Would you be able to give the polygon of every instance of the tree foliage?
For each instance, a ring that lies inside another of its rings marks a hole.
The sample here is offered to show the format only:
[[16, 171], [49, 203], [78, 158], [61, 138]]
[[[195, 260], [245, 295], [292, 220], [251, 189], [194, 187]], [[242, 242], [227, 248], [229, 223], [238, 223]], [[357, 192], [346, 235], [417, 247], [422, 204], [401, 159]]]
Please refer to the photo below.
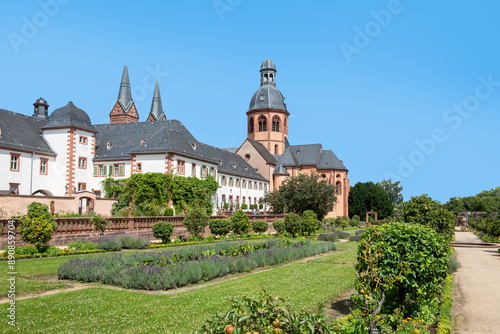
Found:
[[319, 182], [320, 176], [314, 173], [312, 174], [299, 174], [298, 176], [290, 177], [284, 181], [276, 191], [266, 194], [263, 200], [271, 205], [275, 213], [280, 213], [291, 212], [301, 214], [307, 210], [311, 210], [315, 212], [320, 220], [330, 211], [333, 210], [333, 206], [336, 201], [336, 187], [325, 182]]
[[213, 177], [209, 176], [205, 179], [199, 179], [195, 177], [185, 177], [177, 175], [158, 173], [136, 173], [126, 179], [118, 179], [108, 178], [103, 181], [104, 190], [107, 198], [117, 198], [118, 201], [112, 210], [114, 215], [121, 209], [128, 207], [131, 201], [136, 213], [140, 215], [160, 215], [171, 213], [167, 208], [169, 200], [171, 199], [178, 215], [191, 208], [198, 207], [204, 208], [207, 213], [211, 214], [213, 205], [211, 201], [212, 197], [216, 192], [218, 188], [218, 184]]
[[389, 198], [395, 206], [398, 205], [403, 202], [403, 196], [400, 192], [404, 189], [403, 188], [400, 183], [402, 182], [398, 181], [393, 183], [390, 178], [388, 179], [377, 183], [377, 184], [382, 186], [386, 193], [388, 194]]
[[252, 228], [255, 233], [263, 233], [267, 231], [268, 227], [268, 223], [264, 221], [260, 220], [259, 220], [252, 222]]
[[487, 191], [484, 191], [474, 196], [464, 197], [454, 197], [450, 199], [448, 203], [446, 203], [446, 208], [450, 211], [454, 212], [473, 211], [500, 212], [500, 187]]
[[358, 182], [351, 189], [349, 196], [349, 216], [357, 215], [360, 217], [365, 217], [367, 212], [372, 211], [376, 211], [380, 220], [388, 217], [392, 214], [393, 208], [393, 204], [389, 198], [388, 194], [380, 184], [375, 184], [372, 182], [366, 182], [364, 183]]
[[52, 232], [56, 230], [57, 226], [51, 214], [50, 213], [47, 205], [37, 202], [31, 202], [27, 209], [27, 214], [22, 216], [20, 219], [20, 223], [18, 229], [21, 239], [22, 240], [35, 246], [39, 249], [51, 240], [52, 236]]
[[284, 220], [276, 220], [273, 222], [273, 226], [277, 233], [280, 234], [285, 231], [285, 224]]
[[436, 201], [433, 200], [425, 194], [417, 197], [413, 197], [408, 201], [402, 204], [400, 212], [400, 218], [403, 222], [410, 223], [417, 223], [428, 226], [432, 228], [443, 236], [448, 243], [452, 240], [454, 233], [455, 218], [453, 214], [446, 209], [445, 206]]
[[361, 306], [371, 313], [374, 321], [377, 313], [381, 311], [385, 314], [390, 314], [398, 309], [410, 312], [429, 303], [440, 290], [441, 284], [447, 275], [449, 247], [442, 236], [431, 228], [420, 224], [393, 223], [369, 228], [362, 236], [359, 244], [356, 269], [358, 273], [355, 286], [359, 294], [357, 300]]

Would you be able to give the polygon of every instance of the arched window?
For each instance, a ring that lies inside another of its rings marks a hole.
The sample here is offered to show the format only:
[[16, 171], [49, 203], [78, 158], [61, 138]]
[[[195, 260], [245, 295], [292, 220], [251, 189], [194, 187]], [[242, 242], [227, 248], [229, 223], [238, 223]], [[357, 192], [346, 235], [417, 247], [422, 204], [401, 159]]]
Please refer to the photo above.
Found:
[[248, 129], [249, 133], [253, 133], [254, 131], [254, 121], [253, 117], [251, 117], [249, 118], [249, 122]]
[[273, 82], [273, 74], [270, 74], [269, 77], [269, 81], [272, 82]]
[[280, 120], [278, 116], [274, 116], [272, 120], [272, 131], [279, 132], [279, 126]]
[[264, 116], [260, 116], [258, 120], [259, 126], [259, 132], [266, 131], [267, 131], [267, 120]]
[[264, 82], [267, 82], [268, 80], [268, 74], [265, 74], [264, 77]]
[[278, 145], [275, 145], [274, 150], [274, 154], [278, 154]]
[[337, 195], [341, 195], [341, 183], [342, 182], [338, 181], [336, 183], [336, 193]]

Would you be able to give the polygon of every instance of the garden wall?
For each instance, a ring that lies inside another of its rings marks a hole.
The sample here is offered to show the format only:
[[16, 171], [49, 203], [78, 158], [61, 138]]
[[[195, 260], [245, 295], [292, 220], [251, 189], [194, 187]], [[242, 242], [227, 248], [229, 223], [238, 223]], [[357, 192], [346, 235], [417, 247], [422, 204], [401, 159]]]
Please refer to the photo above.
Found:
[[[150, 240], [154, 239], [152, 232], [152, 225], [159, 221], [168, 221], [174, 225], [173, 237], [184, 235], [189, 235], [182, 223], [185, 217], [163, 217], [112, 217], [108, 219], [112, 222], [106, 227], [105, 235], [121, 235], [125, 234], [142, 237]], [[78, 217], [74, 218], [54, 218], [57, 224], [57, 228], [49, 244], [62, 246], [67, 244], [72, 241], [81, 240], [97, 239], [100, 234], [94, 230], [94, 228], [88, 217]], [[22, 246], [26, 244], [20, 240], [17, 230], [18, 218], [9, 219], [3, 218], [0, 221], [0, 229], [1, 233], [0, 240], [0, 247], [7, 246], [7, 225], [9, 221], [13, 221], [16, 228], [16, 245]], [[275, 232], [271, 222], [278, 219], [284, 219], [284, 215], [258, 215], [249, 217], [251, 221], [260, 220], [268, 222], [268, 233]], [[211, 219], [220, 218], [228, 218], [225, 216], [212, 216]], [[206, 236], [210, 235], [210, 231], [207, 227], [204, 234]]]
[[51, 202], [53, 202], [54, 213], [76, 213], [85, 214], [91, 207], [97, 213], [109, 216], [113, 205], [117, 201], [114, 199], [107, 199], [96, 197], [95, 193], [84, 191], [81, 192], [73, 193], [73, 196], [57, 196], [15, 195], [11, 194], [7, 195], [0, 195], [0, 218], [6, 218], [16, 216], [20, 216], [27, 213], [27, 208], [31, 202], [38, 202], [46, 205], [51, 209]]

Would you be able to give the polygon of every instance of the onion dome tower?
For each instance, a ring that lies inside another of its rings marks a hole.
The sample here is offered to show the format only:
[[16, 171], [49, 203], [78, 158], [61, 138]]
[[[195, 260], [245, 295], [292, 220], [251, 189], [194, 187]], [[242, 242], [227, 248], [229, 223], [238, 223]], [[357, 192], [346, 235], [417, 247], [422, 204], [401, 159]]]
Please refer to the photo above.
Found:
[[288, 119], [289, 113], [284, 102], [284, 98], [280, 91], [276, 88], [275, 77], [276, 79], [276, 67], [272, 60], [267, 59], [261, 64], [260, 75], [261, 83], [259, 88], [252, 97], [247, 113], [248, 131], [248, 138], [256, 141], [264, 145], [271, 154], [283, 154], [285, 147], [285, 141], [288, 136]]

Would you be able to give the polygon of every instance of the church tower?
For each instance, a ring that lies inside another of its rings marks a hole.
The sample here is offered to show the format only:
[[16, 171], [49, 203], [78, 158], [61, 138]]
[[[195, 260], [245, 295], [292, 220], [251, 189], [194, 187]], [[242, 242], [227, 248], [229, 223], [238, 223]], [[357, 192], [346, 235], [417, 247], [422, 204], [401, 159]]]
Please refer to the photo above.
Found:
[[282, 155], [285, 150], [285, 146], [288, 136], [288, 119], [289, 113], [286, 108], [285, 99], [281, 93], [276, 87], [275, 81], [276, 75], [276, 68], [272, 60], [267, 59], [261, 64], [260, 75], [261, 83], [259, 88], [253, 96], [250, 102], [249, 110], [247, 111], [248, 137], [264, 145], [270, 153]]
[[115, 105], [110, 113], [110, 123], [125, 123], [138, 122], [139, 118], [136, 108], [131, 95], [131, 90], [127, 66], [124, 66], [119, 92], [118, 99]]
[[161, 98], [158, 79], [157, 78], [155, 85], [154, 95], [153, 98], [150, 113], [147, 119], [147, 121], [161, 121], [166, 120], [166, 117], [163, 111]]

